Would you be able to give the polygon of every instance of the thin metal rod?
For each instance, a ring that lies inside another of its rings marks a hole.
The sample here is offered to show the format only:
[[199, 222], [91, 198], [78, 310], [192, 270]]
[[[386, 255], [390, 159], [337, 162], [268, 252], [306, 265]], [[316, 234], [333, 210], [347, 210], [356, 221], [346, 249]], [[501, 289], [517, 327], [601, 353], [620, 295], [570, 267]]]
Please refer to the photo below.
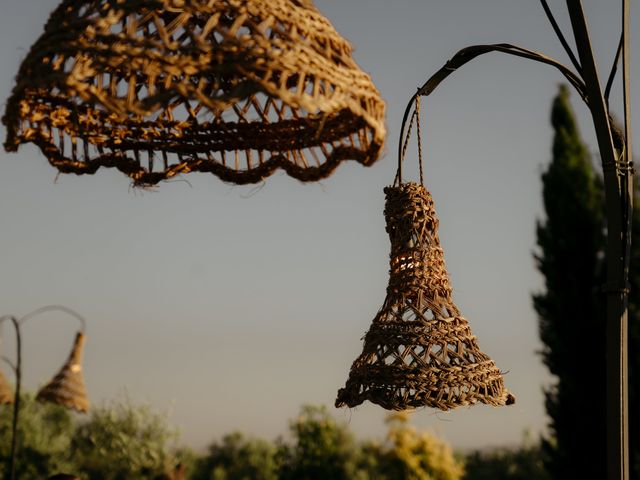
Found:
[[409, 100], [403, 116], [398, 145], [398, 167], [396, 181], [401, 181], [402, 173], [402, 150], [406, 124], [413, 104], [419, 95], [426, 96], [430, 95], [444, 79], [463, 65], [480, 55], [495, 51], [525, 58], [553, 66], [559, 70], [575, 88], [585, 103], [588, 103], [586, 88], [582, 79], [567, 67], [556, 60], [543, 54], [514, 45], [503, 43], [501, 44], [475, 45], [467, 47], [459, 51], [439, 70], [428, 79]]
[[629, 480], [628, 439], [627, 366], [628, 275], [630, 242], [630, 214], [632, 203], [632, 176], [628, 168], [622, 168], [619, 162], [622, 152], [616, 152], [614, 147], [609, 116], [599, 82], [597, 68], [591, 45], [586, 20], [580, 0], [566, 0], [583, 71], [583, 76], [590, 101], [590, 107], [603, 166], [607, 223], [607, 289], [606, 358], [606, 416], [607, 480]]
[[503, 43], [501, 44], [475, 45], [467, 47], [457, 52], [444, 66], [428, 79], [425, 83], [419, 90], [418, 94], [427, 96], [434, 91], [437, 86], [446, 78], [460, 67], [480, 55], [495, 51], [525, 58], [553, 66], [559, 70], [576, 90], [584, 101], [588, 104], [588, 99], [584, 81], [575, 73], [566, 66], [556, 60], [541, 53], [510, 44]]
[[[607, 225], [607, 283], [606, 366], [607, 480], [629, 480], [628, 440], [627, 359], [628, 280], [631, 239], [630, 235], [633, 189], [633, 177], [631, 169], [631, 155], [629, 107], [629, 0], [623, 0], [623, 62], [624, 74], [623, 85], [625, 100], [625, 134], [624, 145], [614, 144], [611, 121], [606, 103], [602, 93], [585, 17], [580, 0], [566, 0], [581, 66], [581, 77], [557, 61], [542, 54], [509, 44], [477, 45], [460, 50], [418, 90], [417, 95], [430, 95], [443, 80], [460, 67], [479, 55], [493, 51], [519, 56], [554, 66], [563, 74], [576, 89], [591, 111], [602, 162], [605, 192]], [[413, 94], [406, 108], [400, 138], [404, 137], [404, 129], [410, 108], [417, 96]]]
[[[622, 0], [622, 31], [623, 45], [622, 50], [624, 122], [625, 145], [624, 152], [624, 172], [622, 190], [625, 200], [622, 205], [625, 226], [623, 239], [625, 251], [625, 261], [623, 267], [624, 271], [623, 275], [624, 279], [628, 279], [630, 266], [631, 250], [631, 241], [634, 192], [632, 162], [633, 158], [632, 149], [632, 140], [630, 102], [630, 0]], [[626, 480], [629, 476], [629, 434], [628, 375], [628, 293], [624, 300], [625, 304], [625, 310], [622, 317], [620, 345], [621, 353], [621, 374], [622, 378], [620, 394], [621, 414], [621, 430], [620, 434], [622, 445], [622, 478]]]
[[16, 338], [16, 364], [15, 369], [16, 381], [16, 385], [14, 397], [13, 411], [12, 432], [11, 448], [9, 460], [8, 473], [8, 478], [11, 480], [15, 480], [15, 462], [17, 443], [17, 435], [20, 406], [21, 374], [21, 366], [22, 358], [21, 345], [20, 322], [14, 317], [10, 317], [15, 330]]
[[81, 330], [83, 333], [86, 329], [86, 320], [79, 314], [73, 310], [67, 307], [59, 305], [48, 305], [35, 310], [27, 314], [20, 318], [19, 323], [21, 324], [35, 316], [39, 315], [46, 312], [53, 311], [59, 311], [64, 312], [78, 319], [81, 324]]
[[577, 72], [581, 75], [582, 73], [582, 69], [571, 48], [565, 38], [558, 24], [555, 19], [551, 10], [548, 5], [547, 0], [540, 0], [543, 8], [547, 17], [553, 28], [558, 38], [570, 59], [573, 65]]
[[624, 33], [622, 33], [620, 37], [613, 64], [607, 82], [604, 93], [605, 100], [608, 106], [608, 101], [610, 94], [611, 89], [617, 72], [617, 67], [622, 49], [624, 41]]
[[623, 0], [623, 19], [622, 23], [623, 51], [623, 92], [624, 114], [625, 152], [626, 160], [632, 163], [632, 136], [631, 127], [630, 104], [630, 31], [629, 27], [630, 19], [630, 4], [629, 0]]

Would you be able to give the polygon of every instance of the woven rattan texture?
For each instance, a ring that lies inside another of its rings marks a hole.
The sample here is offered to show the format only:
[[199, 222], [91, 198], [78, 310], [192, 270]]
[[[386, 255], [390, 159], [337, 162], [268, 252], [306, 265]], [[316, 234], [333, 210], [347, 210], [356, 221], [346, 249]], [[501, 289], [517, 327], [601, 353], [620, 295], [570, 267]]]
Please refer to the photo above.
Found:
[[0, 370], [0, 405], [5, 404], [9, 404], [13, 403], [14, 399], [12, 391], [4, 374]]
[[385, 218], [391, 242], [390, 265], [390, 278], [385, 301], [364, 338], [363, 352], [353, 363], [346, 386], [338, 392], [336, 406], [357, 406], [367, 399], [387, 409], [400, 410], [427, 406], [445, 410], [480, 402], [491, 405], [503, 405], [513, 403], [516, 399], [504, 388], [502, 375], [492, 360], [480, 350], [466, 319], [462, 317], [452, 300], [451, 289], [438, 236], [438, 223], [431, 195], [421, 184], [409, 183], [385, 188], [386, 198]]
[[211, 172], [223, 180], [240, 184], [260, 182], [279, 168], [301, 181], [313, 181], [329, 176], [342, 160], [352, 159], [369, 166], [378, 158], [385, 139], [384, 114], [386, 108], [371, 80], [353, 61], [350, 46], [308, 0], [64, 0], [51, 16], [42, 35], [23, 61], [3, 119], [7, 129], [5, 148], [12, 152], [25, 142], [35, 142], [55, 168], [64, 173], [93, 174], [100, 167], [114, 167], [131, 177], [136, 185], [150, 185], [189, 171]]
[[67, 361], [56, 376], [44, 387], [39, 391], [36, 399], [40, 401], [45, 401], [55, 403], [82, 412], [87, 412], [89, 408], [89, 402], [87, 397], [81, 364], [85, 337], [83, 333], [79, 332], [76, 336], [75, 342], [71, 353]]

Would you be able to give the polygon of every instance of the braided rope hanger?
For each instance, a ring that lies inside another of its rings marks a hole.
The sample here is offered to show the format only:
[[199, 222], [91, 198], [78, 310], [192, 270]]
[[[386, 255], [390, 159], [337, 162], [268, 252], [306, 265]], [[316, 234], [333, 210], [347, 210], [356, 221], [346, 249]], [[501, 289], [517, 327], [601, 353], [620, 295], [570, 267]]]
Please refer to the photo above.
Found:
[[419, 95], [414, 95], [411, 100], [409, 106], [413, 103], [416, 104], [410, 118], [408, 128], [403, 140], [403, 134], [406, 121], [406, 113], [401, 129], [399, 145], [398, 164], [396, 175], [394, 181], [394, 186], [399, 186], [402, 182], [402, 163], [406, 155], [406, 152], [412, 131], [412, 127], [415, 122], [416, 126], [416, 129], [418, 152], [419, 172], [420, 178], [420, 184], [424, 186], [423, 169], [422, 136], [421, 132], [420, 115], [420, 107], [421, 103]]

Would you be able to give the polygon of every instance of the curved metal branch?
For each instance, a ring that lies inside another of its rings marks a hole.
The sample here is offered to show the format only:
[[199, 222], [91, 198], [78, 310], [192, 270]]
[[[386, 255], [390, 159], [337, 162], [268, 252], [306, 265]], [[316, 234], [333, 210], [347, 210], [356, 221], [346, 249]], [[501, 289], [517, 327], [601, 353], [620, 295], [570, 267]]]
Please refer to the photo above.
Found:
[[558, 38], [570, 59], [574, 67], [579, 74], [582, 74], [582, 69], [571, 48], [565, 38], [550, 9], [546, 0], [540, 0], [543, 8], [547, 17], [553, 28]]
[[632, 151], [631, 138], [632, 134], [631, 130], [630, 95], [630, 28], [629, 24], [630, 20], [630, 4], [629, 0], [623, 0], [622, 30], [623, 74], [624, 129], [625, 137], [625, 154], [627, 162], [632, 162]]
[[538, 52], [514, 45], [502, 43], [503, 44], [476, 45], [465, 48], [459, 51], [419, 89], [419, 95], [429, 95], [447, 77], [454, 71], [471, 60], [483, 54], [495, 51], [525, 58], [547, 64], [553, 66], [558, 69], [578, 92], [582, 99], [587, 103], [586, 87], [582, 79], [565, 65], [550, 57]]
[[578, 92], [580, 96], [587, 105], [589, 105], [585, 82], [580, 77], [565, 65], [552, 58], [541, 53], [510, 44], [503, 43], [501, 44], [475, 45], [467, 47], [459, 51], [439, 70], [426, 81], [410, 99], [404, 113], [400, 134], [398, 158], [401, 158], [402, 141], [407, 120], [413, 103], [418, 95], [425, 96], [430, 95], [441, 82], [460, 67], [477, 57], [483, 54], [496, 51], [525, 58], [550, 65], [558, 69]]
[[18, 320], [20, 324], [21, 324], [33, 317], [45, 312], [52, 311], [61, 311], [66, 313], [74, 317], [80, 321], [81, 325], [81, 330], [83, 333], [86, 329], [86, 322], [84, 318], [79, 314], [73, 310], [69, 308], [63, 306], [57, 305], [52, 305], [48, 306], [42, 307], [27, 314]]
[[613, 82], [615, 78], [617, 71], [617, 67], [620, 57], [623, 46], [624, 33], [622, 33], [620, 37], [619, 43], [617, 49], [612, 67], [606, 84], [604, 95], [605, 102], [608, 104], [609, 97]]

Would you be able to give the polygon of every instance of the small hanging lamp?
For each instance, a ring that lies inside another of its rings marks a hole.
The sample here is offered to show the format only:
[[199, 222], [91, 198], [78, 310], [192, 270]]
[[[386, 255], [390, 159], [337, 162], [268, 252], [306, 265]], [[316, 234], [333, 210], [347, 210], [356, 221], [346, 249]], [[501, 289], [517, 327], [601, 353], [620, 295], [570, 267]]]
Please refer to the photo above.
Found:
[[116, 168], [131, 178], [136, 185], [149, 185], [191, 171], [211, 172], [226, 182], [242, 184], [259, 182], [279, 169], [306, 183], [328, 177], [343, 160], [351, 159], [370, 166], [380, 155], [385, 136], [384, 118], [385, 106], [370, 78], [352, 59], [352, 48], [308, 0], [63, 0], [45, 25], [45, 31], [23, 61], [3, 119], [7, 132], [5, 150], [15, 152], [22, 143], [35, 143], [55, 168], [64, 173], [93, 174], [101, 167]]
[[[506, 405], [514, 403], [515, 399], [504, 387], [502, 375], [492, 360], [480, 350], [467, 322], [453, 302], [451, 288], [438, 235], [438, 222], [432, 197], [422, 184], [422, 157], [420, 149], [420, 183], [402, 183], [400, 167], [407, 143], [406, 139], [399, 158], [399, 166], [395, 185], [385, 188], [386, 200], [385, 212], [386, 230], [391, 240], [390, 275], [386, 299], [365, 336], [363, 352], [353, 363], [345, 388], [339, 390], [335, 406], [354, 407], [368, 400], [390, 410], [402, 410], [426, 406], [446, 410], [479, 402], [491, 405]], [[417, 123], [419, 140], [419, 96], [407, 135], [408, 139], [414, 119]]]
[[14, 402], [14, 398], [13, 393], [5, 376], [0, 369], [0, 405], [7, 404], [11, 404]]
[[74, 409], [80, 412], [87, 412], [89, 408], [89, 402], [87, 397], [81, 365], [82, 355], [85, 339], [84, 333], [78, 332], [76, 336], [72, 350], [67, 361], [56, 376], [37, 393], [36, 400], [50, 402]]
[[[0, 405], [10, 404], [14, 403], [14, 395], [8, 381], [4, 374], [0, 368]], [[4, 357], [0, 355], [0, 364], [2, 360], [7, 362], [13, 368], [15, 367]], [[11, 317], [3, 317], [6, 319]]]

